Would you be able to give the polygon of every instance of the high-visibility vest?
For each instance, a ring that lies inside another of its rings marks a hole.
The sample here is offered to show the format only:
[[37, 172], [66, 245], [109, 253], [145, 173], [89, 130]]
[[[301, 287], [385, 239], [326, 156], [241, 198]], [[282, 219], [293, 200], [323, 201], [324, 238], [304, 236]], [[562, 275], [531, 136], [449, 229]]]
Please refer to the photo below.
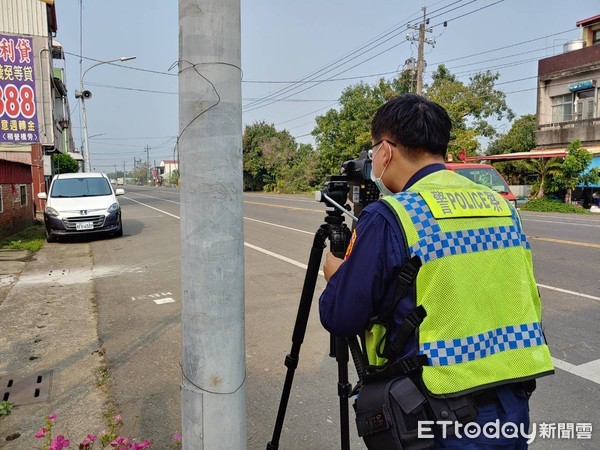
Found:
[[[384, 197], [383, 201], [395, 212], [406, 237], [409, 257], [419, 256], [422, 263], [415, 282], [415, 306], [423, 305], [427, 315], [417, 330], [416, 339], [419, 354], [427, 355], [429, 365], [423, 367], [422, 375], [425, 386], [433, 395], [458, 395], [512, 382], [528, 380], [552, 373], [554, 368], [542, 331], [540, 299], [534, 277], [531, 252], [515, 208], [497, 193], [451, 171], [442, 170], [426, 176], [405, 191]], [[371, 364], [379, 365], [386, 362], [377, 357], [375, 348], [384, 333], [382, 325], [376, 325], [367, 335], [367, 353]]]

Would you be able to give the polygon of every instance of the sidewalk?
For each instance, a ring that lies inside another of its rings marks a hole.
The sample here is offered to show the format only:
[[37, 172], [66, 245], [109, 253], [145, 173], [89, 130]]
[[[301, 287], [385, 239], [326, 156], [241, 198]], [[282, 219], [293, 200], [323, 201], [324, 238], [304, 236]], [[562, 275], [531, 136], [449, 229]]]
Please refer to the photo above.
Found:
[[[31, 392], [36, 386], [26, 390], [23, 404], [13, 407], [11, 414], [0, 418], [0, 448], [10, 450], [26, 450], [40, 448], [41, 442], [33, 436], [43, 425], [47, 414], [56, 413], [58, 418], [53, 429], [53, 437], [63, 433], [76, 446], [88, 434], [97, 434], [106, 427], [102, 415], [107, 409], [107, 403], [101, 388], [97, 386], [97, 376], [102, 364], [94, 300], [91, 251], [88, 243], [65, 243], [61, 244], [47, 244], [28, 262], [18, 261], [19, 257], [27, 259], [27, 252], [9, 253], [0, 251], [0, 380], [0, 402], [10, 389], [8, 401], [19, 399], [16, 389], [20, 377], [33, 376], [34, 381], [41, 374], [44, 382], [51, 381], [48, 398], [43, 402], [44, 388], [42, 383], [38, 399]], [[7, 380], [15, 380], [12, 388], [6, 388]]]

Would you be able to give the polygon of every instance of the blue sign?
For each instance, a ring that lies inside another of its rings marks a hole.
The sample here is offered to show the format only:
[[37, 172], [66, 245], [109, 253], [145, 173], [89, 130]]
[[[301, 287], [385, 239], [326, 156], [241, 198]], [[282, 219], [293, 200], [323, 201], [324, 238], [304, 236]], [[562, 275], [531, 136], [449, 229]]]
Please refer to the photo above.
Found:
[[595, 88], [594, 87], [595, 84], [593, 80], [585, 80], [587, 81], [582, 81], [575, 83], [573, 83], [569, 84], [569, 91], [571, 92], [575, 92], [583, 90]]

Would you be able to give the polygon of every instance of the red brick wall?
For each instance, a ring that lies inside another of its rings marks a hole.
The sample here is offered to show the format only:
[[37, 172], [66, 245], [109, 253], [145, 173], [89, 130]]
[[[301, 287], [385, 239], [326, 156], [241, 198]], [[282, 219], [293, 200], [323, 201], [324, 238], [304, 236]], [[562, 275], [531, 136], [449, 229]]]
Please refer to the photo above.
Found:
[[25, 205], [21, 205], [20, 198], [20, 185], [14, 185], [14, 189], [16, 189], [16, 196], [13, 191], [13, 184], [0, 184], [2, 206], [0, 214], [0, 239], [7, 237], [29, 226], [33, 223], [33, 211], [32, 184], [26, 184], [27, 200]]

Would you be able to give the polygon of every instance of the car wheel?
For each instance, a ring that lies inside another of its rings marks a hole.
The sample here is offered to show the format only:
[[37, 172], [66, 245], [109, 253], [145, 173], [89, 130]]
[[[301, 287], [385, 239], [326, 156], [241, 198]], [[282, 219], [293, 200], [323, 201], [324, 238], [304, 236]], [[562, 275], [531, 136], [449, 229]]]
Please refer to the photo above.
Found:
[[46, 229], [46, 241], [50, 243], [52, 242], [56, 242], [57, 241], [57, 237], [55, 236]]
[[116, 237], [122, 237], [123, 235], [123, 231], [122, 220], [123, 219], [119, 218], [119, 229], [115, 232], [114, 232], [113, 236]]

